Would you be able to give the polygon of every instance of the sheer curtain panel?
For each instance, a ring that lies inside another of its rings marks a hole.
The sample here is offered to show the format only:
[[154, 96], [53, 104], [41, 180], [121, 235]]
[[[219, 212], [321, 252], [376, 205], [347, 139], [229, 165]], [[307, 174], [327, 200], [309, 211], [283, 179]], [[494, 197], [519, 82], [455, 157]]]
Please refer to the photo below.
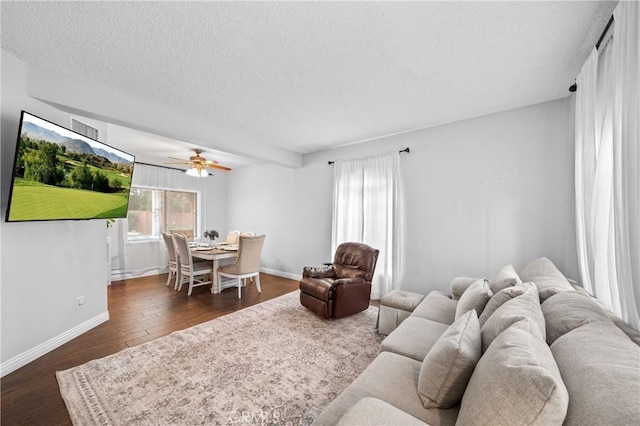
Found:
[[619, 4], [614, 13], [615, 25], [612, 56], [612, 76], [614, 85], [613, 128], [613, 199], [616, 264], [617, 275], [619, 286], [621, 316], [640, 331], [640, 157], [640, 5], [636, 2], [623, 1]]
[[634, 327], [640, 330], [640, 317], [638, 309], [640, 305], [640, 182], [639, 174], [640, 160], [638, 141], [640, 134], [640, 35], [638, 31], [640, 20], [640, 8], [637, 2], [620, 2], [614, 13], [614, 35], [599, 52], [594, 48], [577, 79], [575, 130], [576, 141], [576, 216], [578, 257], [583, 286], [607, 307]]
[[372, 299], [378, 299], [394, 288], [394, 274], [398, 272], [399, 244], [399, 152], [358, 160], [335, 161], [334, 166], [334, 193], [332, 235], [332, 254], [340, 243], [351, 241], [365, 243], [380, 251], [372, 285]]

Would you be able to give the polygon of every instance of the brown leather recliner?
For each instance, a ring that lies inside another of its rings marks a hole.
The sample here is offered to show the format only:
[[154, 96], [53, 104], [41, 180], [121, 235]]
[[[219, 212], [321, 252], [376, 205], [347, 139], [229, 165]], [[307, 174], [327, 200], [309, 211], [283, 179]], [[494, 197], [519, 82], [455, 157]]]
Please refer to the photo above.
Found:
[[371, 283], [374, 273], [379, 251], [365, 244], [352, 242], [346, 242], [337, 247], [332, 266], [322, 267], [304, 267], [303, 272], [303, 277], [299, 284], [301, 304], [317, 314], [326, 318], [342, 318], [367, 309], [369, 305], [371, 290]]

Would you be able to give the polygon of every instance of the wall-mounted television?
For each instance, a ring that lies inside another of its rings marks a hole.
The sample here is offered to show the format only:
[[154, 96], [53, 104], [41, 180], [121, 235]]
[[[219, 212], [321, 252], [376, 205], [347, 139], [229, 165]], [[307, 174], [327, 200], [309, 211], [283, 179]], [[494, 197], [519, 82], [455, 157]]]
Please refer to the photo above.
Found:
[[134, 156], [33, 115], [22, 110], [21, 115], [6, 218], [6, 222], [97, 219], [102, 218], [126, 218], [135, 157]]

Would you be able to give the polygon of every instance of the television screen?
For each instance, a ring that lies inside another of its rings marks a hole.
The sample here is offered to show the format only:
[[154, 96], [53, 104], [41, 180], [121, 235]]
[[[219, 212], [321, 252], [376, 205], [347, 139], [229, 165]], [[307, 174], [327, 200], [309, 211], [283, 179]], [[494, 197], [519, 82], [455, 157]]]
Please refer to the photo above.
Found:
[[105, 218], [126, 218], [134, 163], [134, 156], [30, 114], [22, 110], [9, 199], [6, 217], [7, 222], [27, 221], [70, 220]]

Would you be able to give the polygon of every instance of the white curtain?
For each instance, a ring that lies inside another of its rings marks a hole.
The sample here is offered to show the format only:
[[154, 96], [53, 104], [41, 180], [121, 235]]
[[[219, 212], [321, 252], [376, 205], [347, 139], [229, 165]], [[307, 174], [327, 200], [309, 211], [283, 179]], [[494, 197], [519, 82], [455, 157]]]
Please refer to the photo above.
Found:
[[378, 299], [394, 288], [394, 273], [397, 274], [399, 254], [399, 152], [357, 160], [338, 161], [334, 162], [334, 193], [332, 235], [332, 254], [340, 243], [352, 241], [365, 243], [380, 251], [372, 284], [372, 299]]
[[134, 169], [133, 180], [132, 185], [148, 188], [153, 188], [173, 190], [198, 191], [205, 195], [208, 179], [206, 178], [196, 178], [187, 175], [183, 171], [175, 169], [144, 164], [136, 163]]
[[620, 2], [614, 13], [614, 35], [600, 53], [594, 48], [577, 79], [578, 91], [576, 97], [576, 213], [578, 256], [583, 286], [607, 307], [637, 329], [640, 329], [640, 211], [640, 181], [639, 177], [640, 153], [638, 147], [640, 132], [640, 36], [638, 30], [640, 19], [640, 6], [634, 2]]

